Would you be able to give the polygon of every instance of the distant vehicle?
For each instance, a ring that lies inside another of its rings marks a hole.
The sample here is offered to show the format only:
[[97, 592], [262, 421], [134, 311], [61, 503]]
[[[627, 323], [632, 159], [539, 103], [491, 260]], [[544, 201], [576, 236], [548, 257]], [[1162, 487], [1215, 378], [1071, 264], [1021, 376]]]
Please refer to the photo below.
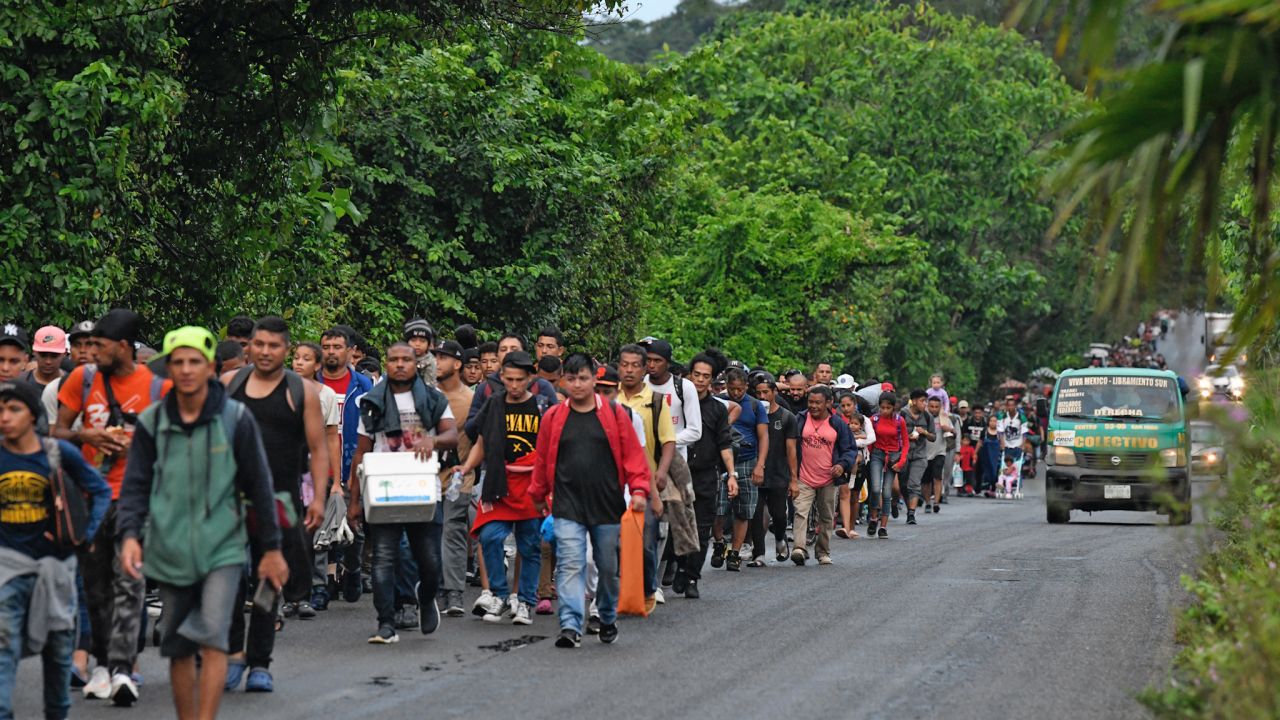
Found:
[[1212, 363], [1219, 363], [1224, 361], [1225, 355], [1235, 343], [1235, 338], [1229, 333], [1233, 318], [1233, 313], [1205, 313], [1205, 325], [1202, 339], [1205, 349], [1205, 358]]
[[1183, 525], [1191, 521], [1190, 448], [1187, 424], [1177, 376], [1169, 371], [1122, 368], [1089, 368], [1063, 372], [1055, 387], [1049, 423], [1046, 481], [1047, 521], [1056, 524], [1069, 522], [1071, 509], [1156, 511], [1169, 516], [1170, 524]]
[[1223, 439], [1217, 427], [1211, 423], [1203, 421], [1194, 421], [1189, 424], [1191, 439], [1191, 464], [1193, 472], [1223, 476], [1227, 474], [1228, 468]]
[[1218, 365], [1214, 364], [1207, 367], [1198, 381], [1198, 391], [1202, 400], [1207, 400], [1216, 395], [1224, 396], [1237, 401], [1242, 400], [1245, 390], [1245, 380], [1243, 376], [1235, 365]]

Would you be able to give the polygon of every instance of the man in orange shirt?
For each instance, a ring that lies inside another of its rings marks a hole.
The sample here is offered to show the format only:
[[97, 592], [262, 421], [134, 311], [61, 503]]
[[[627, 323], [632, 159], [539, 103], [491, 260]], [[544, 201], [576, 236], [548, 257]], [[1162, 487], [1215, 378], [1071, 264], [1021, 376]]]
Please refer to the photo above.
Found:
[[[129, 706], [138, 699], [138, 688], [131, 676], [136, 657], [145, 590], [144, 580], [132, 578], [121, 570], [115, 541], [116, 506], [138, 413], [162, 397], [171, 385], [135, 360], [135, 346], [138, 336], [139, 315], [127, 309], [112, 309], [97, 322], [91, 334], [98, 365], [82, 365], [71, 372], [63, 382], [58, 394], [59, 412], [53, 436], [81, 445], [85, 460], [105, 476], [112, 493], [112, 502], [90, 548], [82, 558], [81, 566], [92, 629], [92, 652], [98, 664], [84, 689], [86, 697], [111, 698], [116, 705]], [[77, 419], [82, 420], [79, 430], [72, 429]]]

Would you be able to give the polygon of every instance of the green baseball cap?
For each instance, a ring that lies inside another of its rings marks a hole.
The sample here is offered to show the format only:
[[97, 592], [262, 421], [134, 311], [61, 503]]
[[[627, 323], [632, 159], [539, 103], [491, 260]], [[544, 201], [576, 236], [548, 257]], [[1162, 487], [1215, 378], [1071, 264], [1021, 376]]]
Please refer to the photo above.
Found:
[[185, 347], [198, 349], [210, 363], [214, 361], [217, 342], [213, 334], [207, 328], [196, 326], [186, 326], [167, 332], [163, 342], [162, 356], [169, 356], [175, 349]]

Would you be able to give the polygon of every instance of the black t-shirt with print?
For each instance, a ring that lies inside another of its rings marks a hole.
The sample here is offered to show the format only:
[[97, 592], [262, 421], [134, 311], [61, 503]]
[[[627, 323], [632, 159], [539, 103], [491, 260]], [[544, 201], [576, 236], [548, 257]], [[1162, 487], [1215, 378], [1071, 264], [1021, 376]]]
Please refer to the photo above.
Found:
[[541, 418], [536, 397], [531, 395], [523, 401], [518, 403], [505, 402], [505, 417], [506, 439], [504, 450], [504, 459], [507, 464], [512, 464], [534, 451]]

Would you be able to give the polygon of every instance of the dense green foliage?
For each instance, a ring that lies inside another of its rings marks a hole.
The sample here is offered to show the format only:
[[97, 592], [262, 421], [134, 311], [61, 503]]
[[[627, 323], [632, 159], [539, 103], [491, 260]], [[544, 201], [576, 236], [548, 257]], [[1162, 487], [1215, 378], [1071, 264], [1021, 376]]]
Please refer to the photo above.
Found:
[[219, 325], [235, 312], [285, 314], [303, 336], [341, 320], [388, 341], [406, 317], [420, 313], [442, 328], [469, 321], [491, 334], [559, 322], [573, 342], [604, 355], [639, 334], [669, 334], [682, 357], [715, 343], [750, 361], [804, 365], [826, 358], [862, 377], [875, 373], [914, 383], [942, 369], [958, 391], [972, 390], [1076, 351], [1087, 314], [1078, 291], [1079, 242], [1040, 243], [1052, 214], [1036, 194], [1057, 129], [1083, 107], [1051, 61], [1016, 35], [923, 8], [852, 9], [840, 15], [748, 14], [691, 54], [645, 69], [611, 61], [566, 32], [541, 31], [581, 2], [543, 0], [508, 18], [502, 3], [179, 3], [156, 9], [137, 0], [114, 0], [90, 18], [67, 9], [31, 18], [15, 2], [0, 2], [0, 242], [9, 283], [0, 292], [0, 315], [29, 324], [73, 321], [125, 303], [147, 316], [149, 338], [180, 321]]
[[[1083, 107], [1052, 62], [1012, 34], [940, 13], [899, 8], [836, 15], [760, 15], [725, 38], [670, 63], [686, 90], [701, 98], [701, 120], [710, 128], [688, 166], [699, 182], [683, 193], [677, 252], [653, 293], [665, 300], [646, 315], [646, 329], [688, 340], [687, 350], [716, 339], [752, 360], [833, 358], [861, 375], [892, 373], [903, 382], [923, 382], [932, 371], [946, 371], [954, 386], [967, 391], [1059, 359], [1078, 337], [1090, 312], [1078, 288], [1080, 257], [1070, 243], [1042, 244], [1053, 210], [1038, 198], [1045, 158], [1055, 144], [1054, 131]], [[754, 314], [774, 319], [759, 325], [735, 319]], [[692, 290], [695, 303], [665, 299]], [[760, 298], [744, 312], [742, 298], [753, 291]], [[707, 191], [709, 178], [730, 193]], [[705, 258], [707, 247], [722, 257]]]

